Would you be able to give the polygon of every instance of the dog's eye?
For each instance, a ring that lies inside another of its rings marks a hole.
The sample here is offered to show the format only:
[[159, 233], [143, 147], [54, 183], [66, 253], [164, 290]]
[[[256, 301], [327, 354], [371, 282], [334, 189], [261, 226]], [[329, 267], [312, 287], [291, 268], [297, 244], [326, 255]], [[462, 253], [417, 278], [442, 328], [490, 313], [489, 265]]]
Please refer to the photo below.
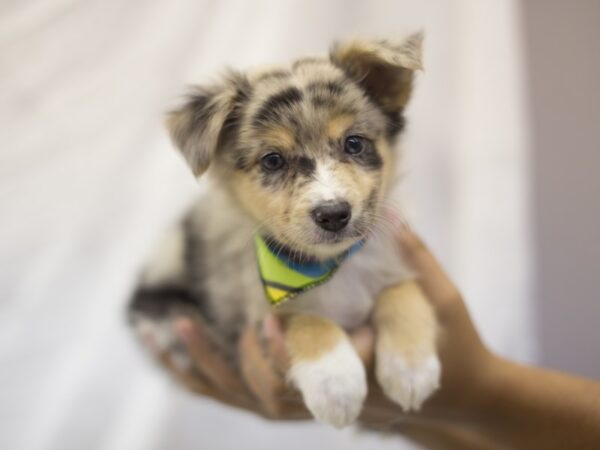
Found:
[[261, 158], [261, 164], [263, 168], [269, 171], [273, 171], [281, 169], [284, 165], [285, 161], [281, 154], [273, 152], [266, 155]]
[[364, 150], [365, 146], [365, 142], [363, 138], [358, 136], [350, 136], [345, 139], [344, 149], [347, 153], [352, 155], [356, 155], [360, 153]]

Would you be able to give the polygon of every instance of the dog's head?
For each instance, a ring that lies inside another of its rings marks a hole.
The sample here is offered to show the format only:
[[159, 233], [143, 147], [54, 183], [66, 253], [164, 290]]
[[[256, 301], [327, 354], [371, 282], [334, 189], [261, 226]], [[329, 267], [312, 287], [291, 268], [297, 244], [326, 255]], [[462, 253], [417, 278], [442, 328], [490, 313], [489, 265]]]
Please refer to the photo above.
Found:
[[302, 59], [285, 68], [250, 75], [231, 73], [218, 85], [196, 88], [183, 106], [169, 114], [168, 125], [172, 138], [198, 177], [210, 167], [221, 184], [257, 222], [271, 238], [288, 247], [319, 258], [326, 258], [341, 253], [364, 237], [375, 220], [394, 166], [392, 148], [393, 140], [403, 129], [403, 111], [411, 93], [414, 71], [421, 68], [421, 35], [415, 35], [398, 44], [385, 41], [356, 41], [335, 45], [327, 58]]

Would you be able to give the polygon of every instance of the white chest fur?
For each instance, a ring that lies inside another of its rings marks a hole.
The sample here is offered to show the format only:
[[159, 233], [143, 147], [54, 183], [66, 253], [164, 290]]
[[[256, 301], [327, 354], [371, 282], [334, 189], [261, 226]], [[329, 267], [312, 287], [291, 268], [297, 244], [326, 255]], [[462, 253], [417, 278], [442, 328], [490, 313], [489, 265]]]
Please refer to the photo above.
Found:
[[347, 329], [353, 328], [365, 322], [369, 317], [375, 300], [382, 290], [412, 276], [399, 254], [390, 234], [379, 233], [370, 238], [361, 249], [346, 260], [331, 279], [326, 283], [306, 292], [298, 297], [292, 299], [280, 306], [284, 311], [303, 312], [308, 312], [327, 317]]

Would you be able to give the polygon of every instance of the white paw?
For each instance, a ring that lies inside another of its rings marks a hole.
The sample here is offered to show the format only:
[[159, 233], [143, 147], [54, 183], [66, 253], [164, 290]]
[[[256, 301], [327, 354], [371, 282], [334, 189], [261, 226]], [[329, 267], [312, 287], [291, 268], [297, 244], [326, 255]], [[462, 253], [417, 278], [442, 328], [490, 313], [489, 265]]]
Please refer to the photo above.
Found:
[[440, 386], [441, 367], [438, 357], [434, 354], [423, 359], [417, 363], [413, 363], [400, 354], [387, 352], [377, 354], [376, 373], [377, 379], [385, 394], [392, 400], [400, 405], [404, 411], [419, 410], [424, 401]]
[[177, 368], [183, 371], [189, 370], [193, 365], [192, 361], [180, 342], [173, 329], [171, 321], [165, 320], [153, 320], [145, 318], [137, 318], [134, 323], [134, 329], [138, 337], [154, 357], [159, 356], [164, 354], [168, 354], [171, 361]]
[[364, 367], [361, 361], [348, 341], [344, 339], [334, 349], [315, 360], [298, 362], [292, 366], [290, 373], [290, 378], [302, 393], [306, 405], [316, 420], [341, 428], [353, 423], [361, 412], [362, 406], [367, 393], [367, 385]]
[[150, 343], [154, 348], [156, 350], [161, 352], [166, 351], [176, 342], [176, 338], [173, 332], [170, 322], [166, 320], [154, 320], [143, 317], [135, 318], [134, 325], [134, 329], [138, 337], [139, 338], [146, 343]]

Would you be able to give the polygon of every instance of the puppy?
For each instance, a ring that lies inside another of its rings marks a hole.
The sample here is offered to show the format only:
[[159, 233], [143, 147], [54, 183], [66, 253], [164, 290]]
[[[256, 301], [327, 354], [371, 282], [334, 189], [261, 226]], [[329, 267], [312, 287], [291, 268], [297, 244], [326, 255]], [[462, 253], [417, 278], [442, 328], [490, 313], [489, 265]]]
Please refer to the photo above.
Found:
[[[421, 68], [421, 35], [414, 35], [401, 42], [355, 41], [334, 45], [328, 57], [301, 59], [286, 67], [250, 74], [231, 72], [219, 84], [195, 88], [181, 107], [169, 114], [167, 123], [173, 141], [197, 177], [208, 171], [211, 185], [183, 220], [167, 233], [145, 270], [128, 312], [136, 330], [154, 334], [155, 340], [164, 350], [176, 352], [177, 343], [170, 329], [171, 318], [179, 314], [191, 315], [211, 328], [222, 349], [235, 360], [235, 342], [244, 326], [258, 323], [270, 309], [284, 318], [286, 346], [291, 356], [290, 379], [301, 392], [306, 405], [317, 420], [342, 428], [357, 419], [367, 392], [366, 373], [345, 332], [370, 320], [376, 330], [376, 377], [387, 396], [407, 410], [416, 410], [439, 385], [440, 364], [435, 352], [436, 324], [433, 312], [399, 256], [382, 211], [393, 183], [396, 156], [393, 146], [405, 127], [403, 114], [413, 86], [414, 72]], [[180, 364], [190, 364], [181, 351], [178, 355]]]

